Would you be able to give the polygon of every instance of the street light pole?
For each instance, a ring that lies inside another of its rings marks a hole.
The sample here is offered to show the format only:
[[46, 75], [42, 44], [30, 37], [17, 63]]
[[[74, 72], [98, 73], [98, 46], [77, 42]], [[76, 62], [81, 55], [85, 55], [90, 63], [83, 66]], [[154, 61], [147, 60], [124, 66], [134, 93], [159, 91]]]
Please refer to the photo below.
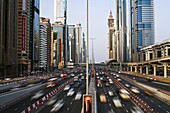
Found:
[[88, 45], [88, 0], [86, 0], [86, 7], [87, 5], [86, 9], [87, 7], [86, 14], [86, 23], [87, 21], [86, 26], [86, 95], [88, 95], [88, 88], [89, 90], [88, 86], [89, 82], [88, 81], [89, 77], [88, 73], [89, 63], [88, 65], [89, 61], [89, 57], [88, 50], [89, 50]]

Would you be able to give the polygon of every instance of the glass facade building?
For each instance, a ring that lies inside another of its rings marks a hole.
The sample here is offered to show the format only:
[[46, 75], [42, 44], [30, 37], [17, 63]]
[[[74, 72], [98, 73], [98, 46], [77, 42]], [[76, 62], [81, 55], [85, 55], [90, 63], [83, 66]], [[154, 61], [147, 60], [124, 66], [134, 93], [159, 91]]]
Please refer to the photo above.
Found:
[[31, 71], [36, 70], [38, 69], [39, 65], [38, 63], [39, 59], [39, 28], [40, 24], [39, 19], [40, 19], [39, 12], [40, 4], [40, 0], [30, 0], [30, 37], [29, 46], [30, 46], [29, 48], [30, 52], [29, 57], [31, 61]]
[[117, 26], [116, 30], [117, 28], [117, 43], [118, 41], [117, 46], [118, 46], [117, 49], [118, 52], [116, 53], [118, 54], [117, 57], [119, 62], [127, 62], [131, 61], [131, 17], [132, 19], [131, 14], [131, 0], [117, 0], [116, 5], [117, 9], [116, 13], [117, 17], [117, 21], [116, 21]]
[[134, 30], [133, 45], [132, 44], [133, 50], [133, 57], [134, 61], [138, 61], [139, 59], [138, 52], [139, 52], [141, 48], [148, 46], [152, 44], [154, 44], [155, 40], [154, 29], [154, 5], [153, 0], [135, 0], [134, 3], [133, 7], [132, 5], [133, 13], [133, 26]]

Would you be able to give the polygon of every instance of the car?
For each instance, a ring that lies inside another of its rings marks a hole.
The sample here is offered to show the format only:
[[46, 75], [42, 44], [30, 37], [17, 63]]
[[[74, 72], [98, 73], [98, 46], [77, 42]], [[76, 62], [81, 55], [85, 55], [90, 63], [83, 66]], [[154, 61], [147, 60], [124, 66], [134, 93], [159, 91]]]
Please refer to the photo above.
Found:
[[131, 87], [130, 89], [133, 93], [138, 94], [140, 93], [139, 89], [136, 87]]
[[56, 99], [50, 99], [47, 103], [47, 105], [51, 105], [55, 103], [56, 101]]
[[51, 112], [55, 112], [59, 111], [64, 104], [64, 103], [63, 99], [59, 100], [53, 105], [53, 108], [49, 111]]
[[66, 85], [64, 88], [64, 91], [68, 91], [70, 89], [70, 85]]
[[108, 92], [109, 96], [114, 96], [114, 95], [113, 91], [109, 90]]
[[34, 94], [34, 96], [30, 99], [32, 100], [37, 99], [43, 96], [44, 94], [44, 92], [42, 91], [38, 91], [38, 92]]
[[75, 100], [80, 100], [82, 96], [82, 93], [80, 92], [78, 92], [75, 97]]
[[142, 110], [135, 106], [131, 107], [133, 108], [130, 108], [131, 113], [144, 113]]
[[68, 91], [67, 96], [72, 96], [75, 92], [73, 88], [72, 88]]
[[129, 84], [125, 84], [125, 85], [128, 89], [130, 86]]
[[108, 83], [106, 83], [105, 86], [110, 86], [110, 84]]
[[102, 94], [101, 92], [100, 96], [100, 100], [102, 103], [106, 103], [106, 97], [103, 92]]
[[102, 87], [102, 84], [98, 83], [97, 86], [98, 87]]
[[118, 79], [116, 80], [120, 82], [122, 80], [120, 78], [116, 78]]
[[115, 107], [120, 108], [122, 107], [121, 100], [117, 98], [113, 98], [113, 102], [115, 106]]
[[151, 91], [147, 90], [145, 90], [144, 93], [149, 96], [153, 96], [153, 93]]

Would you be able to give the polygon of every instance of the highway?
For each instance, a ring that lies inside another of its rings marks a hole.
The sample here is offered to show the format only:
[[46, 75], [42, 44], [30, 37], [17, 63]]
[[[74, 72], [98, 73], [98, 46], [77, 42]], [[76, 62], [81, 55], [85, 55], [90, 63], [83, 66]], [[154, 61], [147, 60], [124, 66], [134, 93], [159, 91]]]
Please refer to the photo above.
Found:
[[31, 99], [33, 95], [37, 92], [41, 90], [42, 91], [45, 93], [42, 95], [46, 95], [47, 94], [58, 86], [69, 80], [71, 78], [67, 78], [67, 79], [62, 80], [58, 82], [57, 86], [52, 88], [46, 88], [46, 86], [45, 86], [40, 89], [39, 89], [33, 93], [29, 95], [25, 98], [11, 106], [7, 108], [2, 110], [1, 112], [6, 113], [8, 113], [12, 111], [17, 113], [21, 112], [27, 108], [29, 106], [37, 101], [38, 99], [33, 100]]
[[[69, 91], [62, 91], [60, 94], [56, 95], [57, 96], [53, 99], [58, 100], [62, 99], [64, 100], [64, 104], [63, 107], [56, 113], [81, 113], [82, 107], [82, 98], [79, 100], [75, 100], [75, 96], [77, 92], [81, 91], [82, 94], [86, 93], [85, 92], [85, 78], [82, 82], [82, 84], [77, 87], [75, 87], [78, 82], [74, 82], [76, 83], [70, 88], [74, 88], [75, 90], [75, 94], [72, 96], [67, 96], [67, 92]], [[46, 104], [46, 105], [41, 108], [40, 109], [38, 112], [39, 113], [49, 113], [51, 109], [52, 109], [54, 104], [50, 106]]]
[[[167, 104], [158, 99], [153, 96], [149, 96], [145, 94], [144, 90], [139, 87], [139, 85], [134, 82], [130, 82], [133, 81], [133, 76], [113, 72], [109, 71], [99, 70], [95, 72], [99, 73], [99, 75], [96, 75], [96, 84], [97, 92], [96, 96], [97, 102], [97, 113], [127, 113], [132, 112], [132, 108], [135, 107], [139, 108], [143, 111], [147, 112], [162, 113], [170, 113], [170, 106]], [[59, 101], [59, 100], [63, 100], [64, 104], [57, 112], [58, 113], [81, 113], [82, 109], [82, 96], [80, 100], [75, 100], [75, 95], [76, 97], [77, 92], [81, 92], [83, 97], [83, 94], [85, 94], [85, 76], [83, 80], [80, 76], [77, 81], [73, 82], [73, 81], [69, 83], [68, 84], [72, 83], [71, 88], [74, 88], [75, 93], [71, 96], [67, 96], [68, 91], [64, 91], [64, 88], [62, 89], [52, 97], [48, 98], [50, 99], [45, 101], [42, 105], [39, 105], [38, 109], [35, 109], [31, 112], [42, 113], [49, 113], [52, 109], [55, 103]], [[12, 112], [16, 113], [20, 113], [34, 103], [39, 99], [31, 99], [35, 93], [39, 91], [43, 91], [44, 92], [43, 96], [48, 94], [50, 92], [55, 89], [59, 86], [65, 83], [73, 78], [73, 76], [65, 78], [59, 81], [55, 87], [51, 88], [42, 87], [36, 91], [35, 91], [29, 95], [13, 105], [7, 108], [0, 112], [4, 113], [8, 113]], [[129, 100], [125, 100], [120, 97], [119, 93], [119, 91], [122, 88], [129, 92], [130, 99]], [[113, 98], [117, 98], [120, 99], [122, 106], [121, 108], [117, 108], [114, 104], [113, 102]], [[153, 83], [147, 81], [142, 78], [135, 77], [136, 82], [143, 82], [141, 83], [148, 85]], [[135, 86], [141, 92], [138, 94], [134, 93], [129, 89], [133, 86]], [[102, 93], [104, 94], [106, 98], [106, 102], [101, 102], [100, 97]], [[30, 87], [26, 86], [28, 87], [23, 87], [19, 90], [16, 90], [16, 92], [22, 90], [20, 91], [24, 91], [27, 90], [23, 88], [25, 88], [30, 89], [28, 88], [33, 88], [31, 85]], [[97, 87], [97, 82], [100, 78], [102, 86], [103, 87]], [[108, 93], [109, 90], [113, 91], [115, 95], [111, 96]], [[40, 85], [41, 85], [45, 84], [41, 82], [38, 83], [33, 85], [34, 87]], [[76, 75], [80, 75], [80, 73], [84, 73], [83, 76], [86, 73], [82, 72], [75, 72], [77, 73], [71, 72]], [[160, 88], [165, 87], [163, 88], [169, 87], [166, 85], [162, 85], [158, 87]], [[52, 105], [47, 104], [52, 100], [55, 102], [51, 104]], [[110, 78], [113, 82], [114, 83], [109, 83]], [[106, 82], [110, 84], [106, 87]], [[129, 87], [125, 86], [125, 84], [129, 84]], [[120, 80], [122, 81], [118, 81], [118, 78], [122, 79]], [[89, 79], [89, 81], [91, 77], [90, 75]], [[8, 93], [10, 92], [5, 92]], [[15, 95], [17, 94], [12, 94]]]
[[[125, 76], [123, 80], [122, 78], [120, 84], [125, 85], [125, 84], [129, 84], [130, 86], [134, 86], [138, 88], [140, 92], [140, 94], [137, 94], [138, 97], [146, 103], [152, 108], [154, 109], [154, 111], [161, 113], [166, 113], [170, 112], [170, 106], [167, 104], [156, 98], [151, 96], [147, 96], [142, 89], [139, 88], [136, 84], [132, 84], [132, 82], [128, 81], [126, 78]], [[134, 79], [132, 77], [129, 78]], [[118, 74], [121, 75], [123, 74]], [[143, 83], [145, 84], [144, 81]], [[121, 76], [120, 77], [121, 79]]]
[[[106, 86], [105, 83], [107, 82], [103, 82], [102, 85], [102, 87], [97, 87], [97, 106], [98, 110], [97, 108], [98, 113], [108, 113], [110, 111], [117, 113], [123, 113], [130, 112], [130, 108], [133, 106], [135, 106], [133, 102], [129, 100], [122, 100], [121, 102], [123, 107], [121, 108], [116, 108], [114, 104], [113, 103], [113, 98], [115, 97], [119, 97], [118, 93], [116, 91], [117, 88], [115, 84], [110, 84], [110, 86]], [[100, 101], [100, 97], [99, 97], [101, 93], [104, 93], [106, 97], [107, 102], [105, 103], [101, 103]], [[108, 95], [108, 91], [111, 90], [114, 92], [114, 96], [112, 97]], [[99, 76], [101, 76], [100, 74]]]

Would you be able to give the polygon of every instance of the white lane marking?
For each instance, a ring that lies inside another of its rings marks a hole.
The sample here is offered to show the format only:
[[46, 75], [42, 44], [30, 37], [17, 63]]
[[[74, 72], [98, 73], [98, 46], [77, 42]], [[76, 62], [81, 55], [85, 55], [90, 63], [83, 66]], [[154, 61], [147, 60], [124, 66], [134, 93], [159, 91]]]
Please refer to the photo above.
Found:
[[150, 101], [153, 103], [153, 100]]
[[124, 104], [121, 105], [124, 106]]
[[169, 111], [165, 111], [168, 113], [169, 113]]
[[159, 104], [158, 107], [161, 107]]
[[111, 106], [111, 104], [108, 105]]
[[128, 110], [125, 111], [128, 112]]
[[113, 109], [110, 110], [113, 112]]
[[16, 109], [18, 108], [14, 109], [14, 111], [18, 110]]
[[69, 108], [66, 109], [69, 110]]
[[147, 98], [149, 97], [144, 97]]
[[73, 102], [69, 103], [72, 104], [72, 103]]

